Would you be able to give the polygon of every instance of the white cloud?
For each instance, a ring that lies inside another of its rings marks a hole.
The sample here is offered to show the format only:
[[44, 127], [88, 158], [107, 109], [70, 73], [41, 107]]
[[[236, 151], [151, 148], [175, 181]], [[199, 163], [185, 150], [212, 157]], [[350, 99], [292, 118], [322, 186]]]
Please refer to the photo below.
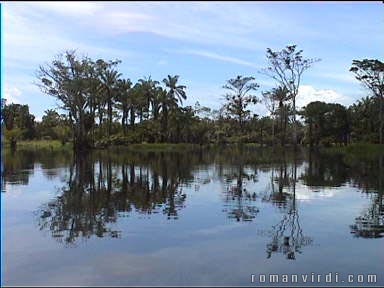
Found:
[[[87, 10], [86, 7], [93, 7], [92, 3], [62, 3], [51, 3], [36, 3], [36, 5], [26, 4], [26, 7], [7, 4], [4, 15], [4, 42], [5, 64], [6, 68], [12, 66], [25, 67], [36, 67], [44, 61], [51, 59], [59, 53], [69, 49], [77, 49], [80, 54], [89, 54], [90, 56], [114, 58], [129, 57], [133, 54], [126, 49], [120, 49], [108, 46], [100, 45], [95, 45], [87, 41], [78, 25], [78, 21], [71, 21], [70, 17], [65, 21], [69, 22], [67, 26], [62, 26], [61, 21], [55, 21], [55, 17], [38, 13], [42, 7], [50, 12], [52, 9], [71, 15], [93, 10], [90, 8]], [[72, 26], [76, 33], [66, 33], [66, 29]], [[88, 17], [93, 20], [96, 17]], [[84, 12], [75, 12], [79, 10]]]
[[241, 59], [234, 57], [227, 56], [207, 51], [201, 50], [186, 49], [184, 50], [180, 50], [176, 51], [176, 52], [184, 54], [195, 55], [204, 57], [221, 61], [237, 64], [250, 67], [257, 68], [257, 67], [254, 63]]
[[21, 91], [18, 88], [14, 87], [10, 87], [7, 85], [5, 85], [4, 93], [4, 97], [7, 101], [8, 104], [13, 103], [20, 103], [19, 96], [21, 95]]
[[317, 89], [310, 85], [301, 85], [299, 89], [299, 94], [296, 101], [296, 105], [300, 108], [306, 105], [311, 102], [316, 101], [320, 101], [328, 103], [340, 103], [346, 105], [352, 100], [332, 89]]

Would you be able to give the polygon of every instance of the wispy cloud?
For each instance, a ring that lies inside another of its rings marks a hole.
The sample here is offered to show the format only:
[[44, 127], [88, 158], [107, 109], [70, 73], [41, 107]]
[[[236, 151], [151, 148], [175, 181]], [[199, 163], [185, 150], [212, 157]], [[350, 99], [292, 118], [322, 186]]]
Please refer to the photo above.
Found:
[[[16, 87], [22, 94], [12, 93], [13, 97], [25, 102], [33, 98], [30, 104], [35, 114], [41, 110], [38, 106], [48, 106], [47, 98], [30, 85], [34, 80], [34, 73], [39, 65], [51, 60], [57, 53], [76, 48], [80, 54], [88, 54], [91, 58], [122, 59], [121, 70], [125, 77], [134, 78], [151, 73], [160, 78], [169, 73], [180, 74], [186, 82], [192, 99], [216, 107], [222, 91], [221, 87], [228, 78], [243, 73], [255, 76], [263, 91], [276, 85], [256, 72], [265, 65], [265, 48], [279, 49], [289, 43], [297, 43], [307, 57], [319, 57], [323, 60], [306, 73], [304, 81], [310, 80], [310, 85], [304, 86], [302, 99], [316, 99], [320, 97], [345, 103], [364, 94], [359, 85], [348, 72], [352, 59], [381, 55], [381, 44], [384, 34], [380, 33], [381, 21], [376, 3], [351, 5], [347, 4], [294, 3], [286, 4], [219, 2], [190, 2], [186, 3], [170, 2], [53, 2], [42, 2], [2, 3], [4, 9], [3, 20], [5, 63], [4, 80], [8, 87]], [[211, 60], [206, 70], [196, 66], [196, 56]], [[350, 25], [358, 19], [360, 25]], [[223, 63], [228, 63], [228, 70], [223, 68]], [[169, 49], [170, 53], [164, 53], [164, 49]], [[176, 51], [178, 47], [187, 48]]]
[[258, 68], [258, 66], [251, 62], [238, 58], [219, 54], [212, 52], [201, 50], [186, 49], [182, 50], [175, 50], [175, 52], [184, 54], [195, 55], [220, 61], [232, 63], [245, 66], [256, 68]]

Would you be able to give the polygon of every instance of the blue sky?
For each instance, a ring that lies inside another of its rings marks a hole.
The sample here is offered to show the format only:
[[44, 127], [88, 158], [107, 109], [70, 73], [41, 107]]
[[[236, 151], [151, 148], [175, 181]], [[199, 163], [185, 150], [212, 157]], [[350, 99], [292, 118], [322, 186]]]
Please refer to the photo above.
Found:
[[[257, 72], [266, 65], [265, 52], [267, 47], [277, 50], [289, 44], [297, 44], [306, 57], [321, 58], [304, 76], [298, 100], [298, 106], [317, 100], [347, 105], [368, 94], [348, 71], [353, 59], [372, 58], [383, 60], [384, 47], [384, 4], [380, 2], [318, 2], [66, 2], [2, 2], [3, 11], [2, 20], [4, 57], [3, 96], [10, 102], [30, 104], [30, 111], [40, 119], [46, 109], [58, 107], [56, 101], [49, 96], [42, 94], [34, 84], [36, 71], [39, 65], [51, 61], [55, 55], [68, 49], [77, 49], [79, 54], [85, 54], [93, 58], [122, 59], [119, 69], [124, 77], [136, 81], [140, 78], [151, 75], [155, 80], [161, 80], [169, 74], [180, 74], [180, 83], [186, 85], [188, 98], [184, 105], [192, 105], [197, 101], [212, 108], [220, 108], [224, 92], [222, 88], [226, 80], [237, 75], [254, 76], [261, 86], [257, 94], [276, 86], [272, 80]], [[258, 114], [267, 113], [261, 103], [252, 108]]]

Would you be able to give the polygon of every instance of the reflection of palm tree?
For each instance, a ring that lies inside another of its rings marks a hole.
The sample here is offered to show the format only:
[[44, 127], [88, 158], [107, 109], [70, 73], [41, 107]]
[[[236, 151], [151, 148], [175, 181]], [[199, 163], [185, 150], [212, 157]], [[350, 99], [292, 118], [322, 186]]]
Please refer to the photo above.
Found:
[[182, 173], [180, 178], [176, 173], [178, 166], [170, 171], [169, 159], [160, 159], [160, 166], [152, 168], [134, 165], [132, 161], [130, 165], [123, 164], [117, 169], [113, 169], [112, 161], [109, 155], [106, 159], [95, 162], [90, 155], [86, 157], [77, 157], [74, 164], [70, 168], [67, 184], [62, 188], [60, 196], [42, 206], [37, 213], [38, 224], [41, 230], [49, 230], [53, 237], [68, 244], [75, 243], [78, 238], [89, 238], [94, 235], [98, 237], [120, 237], [120, 231], [109, 228], [109, 224], [117, 221], [118, 217], [123, 216], [130, 212], [135, 211], [141, 214], [152, 214], [161, 211], [170, 219], [177, 219], [179, 210], [183, 207], [186, 196], [182, 192], [178, 184], [186, 180]]

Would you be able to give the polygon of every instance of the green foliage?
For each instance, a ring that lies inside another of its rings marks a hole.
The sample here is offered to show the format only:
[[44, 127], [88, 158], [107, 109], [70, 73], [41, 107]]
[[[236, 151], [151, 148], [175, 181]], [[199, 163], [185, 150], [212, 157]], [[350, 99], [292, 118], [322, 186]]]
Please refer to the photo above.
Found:
[[20, 140], [35, 139], [58, 140], [64, 145], [71, 140], [75, 150], [83, 150], [94, 147], [107, 147], [113, 145], [121, 145], [126, 146], [143, 143], [189, 143], [200, 144], [253, 143], [260, 146], [305, 144], [331, 146], [329, 145], [362, 142], [378, 143], [382, 141], [381, 133], [383, 122], [382, 93], [383, 67], [381, 62], [377, 60], [354, 61], [351, 70], [362, 83], [373, 91], [373, 96], [362, 99], [348, 108], [338, 104], [333, 104], [316, 101], [307, 105], [299, 114], [304, 117], [304, 124], [296, 120], [296, 107], [295, 102], [303, 73], [319, 59], [305, 59], [294, 44], [279, 51], [267, 50], [268, 67], [262, 72], [277, 81], [278, 87], [262, 93], [264, 103], [269, 111], [269, 116], [252, 115], [248, 105], [260, 103], [258, 95], [253, 94], [259, 87], [254, 77], [238, 76], [230, 80], [223, 86], [228, 92], [225, 96], [226, 102], [218, 111], [202, 106], [197, 102], [195, 106], [183, 106], [183, 102], [187, 97], [186, 86], [179, 83], [181, 77], [168, 75], [161, 81], [152, 80], [150, 76], [133, 83], [130, 79], [124, 78], [117, 68], [120, 61], [93, 60], [88, 57], [78, 57], [74, 51], [67, 51], [49, 64], [40, 67], [38, 72], [39, 86], [43, 92], [57, 99], [64, 114], [60, 114], [54, 110], [46, 110], [41, 122], [36, 122], [30, 113], [27, 105], [12, 104], [7, 105], [2, 101], [2, 120], [6, 141], [15, 143]]
[[2, 103], [1, 111], [2, 113], [2, 124], [5, 131], [5, 136], [6, 140], [12, 141], [32, 139], [36, 137], [35, 120], [35, 116], [29, 113], [29, 106], [27, 105], [16, 104], [12, 103], [7, 105], [5, 99]]
[[227, 80], [227, 84], [222, 87], [229, 91], [225, 96], [226, 103], [225, 103], [224, 107], [230, 117], [235, 117], [239, 123], [240, 130], [243, 130], [244, 123], [250, 115], [250, 111], [247, 108], [249, 104], [255, 104], [259, 102], [257, 95], [249, 94], [258, 89], [260, 85], [254, 82], [255, 78], [253, 77], [244, 77], [239, 75], [235, 78]]
[[339, 104], [328, 103], [317, 101], [310, 103], [304, 107], [300, 114], [303, 116], [307, 125], [307, 131], [305, 137], [305, 142], [312, 146], [321, 144], [329, 146], [332, 143], [347, 144], [350, 131], [350, 128], [347, 109], [343, 106]]
[[372, 94], [372, 96], [378, 100], [378, 108], [379, 121], [378, 125], [379, 143], [384, 144], [383, 132], [384, 134], [384, 63], [378, 60], [368, 59], [362, 60], [353, 60], [352, 66], [349, 70], [354, 73], [357, 80], [361, 82]]

